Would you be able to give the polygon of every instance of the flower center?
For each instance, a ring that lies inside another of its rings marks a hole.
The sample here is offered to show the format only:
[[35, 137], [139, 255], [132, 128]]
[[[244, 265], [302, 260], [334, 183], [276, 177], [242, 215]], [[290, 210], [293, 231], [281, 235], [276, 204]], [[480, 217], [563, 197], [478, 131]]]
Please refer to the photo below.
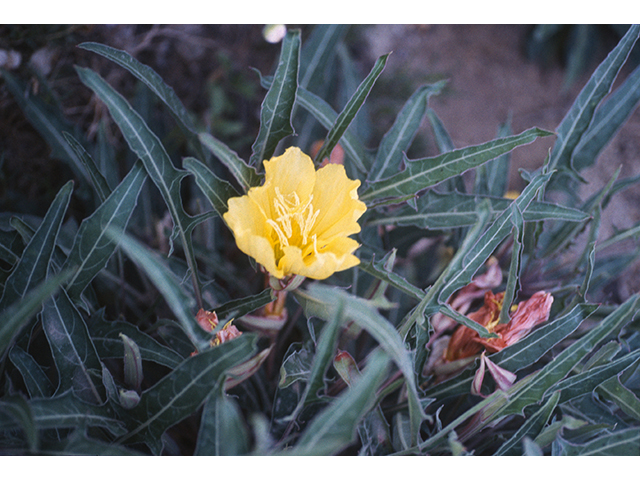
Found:
[[285, 197], [280, 191], [278, 187], [275, 187], [274, 209], [278, 216], [275, 220], [271, 219], [267, 219], [267, 223], [272, 226], [277, 235], [280, 246], [282, 248], [293, 244], [301, 248], [305, 247], [309, 242], [309, 238], [313, 242], [314, 250], [317, 254], [317, 235], [309, 235], [319, 213], [319, 209], [315, 211], [312, 203], [313, 195], [311, 194], [306, 202], [302, 203], [296, 192], [292, 192]]

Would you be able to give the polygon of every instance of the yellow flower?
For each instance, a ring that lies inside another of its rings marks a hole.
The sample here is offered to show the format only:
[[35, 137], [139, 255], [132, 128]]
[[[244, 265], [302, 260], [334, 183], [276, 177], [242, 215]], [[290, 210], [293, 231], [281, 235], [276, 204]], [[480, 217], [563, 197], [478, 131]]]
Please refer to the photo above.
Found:
[[292, 275], [299, 275], [319, 280], [327, 278], [335, 272], [347, 269], [359, 264], [359, 259], [352, 254], [360, 245], [348, 236], [361, 231], [357, 221], [366, 210], [364, 203], [358, 200], [357, 190], [361, 181], [348, 179], [343, 165], [329, 164], [316, 171], [312, 160], [297, 147], [290, 147], [283, 155], [264, 162], [265, 182], [262, 186], [250, 188], [245, 196], [231, 198], [228, 203], [228, 211], [222, 216], [234, 235], [239, 249], [256, 260], [274, 277], [280, 279]]

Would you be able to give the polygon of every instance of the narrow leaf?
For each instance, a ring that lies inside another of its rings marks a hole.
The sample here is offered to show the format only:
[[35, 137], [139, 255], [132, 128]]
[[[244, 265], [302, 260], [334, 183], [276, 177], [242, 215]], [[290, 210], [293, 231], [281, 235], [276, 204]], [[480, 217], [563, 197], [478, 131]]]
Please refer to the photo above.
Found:
[[96, 73], [89, 69], [76, 67], [77, 72], [82, 82], [94, 92], [107, 106], [111, 115], [123, 134], [130, 148], [142, 161], [147, 172], [159, 190], [170, 212], [174, 226], [174, 232], [170, 239], [172, 248], [174, 236], [179, 235], [190, 269], [195, 290], [199, 300], [200, 290], [194, 252], [190, 238], [191, 229], [195, 226], [194, 220], [184, 210], [180, 193], [180, 182], [188, 173], [175, 168], [162, 144], [156, 135], [151, 131], [142, 118], [121, 95]]
[[602, 100], [609, 92], [616, 77], [638, 37], [640, 30], [640, 25], [632, 25], [618, 44], [598, 67], [580, 93], [569, 111], [557, 128], [557, 139], [550, 156], [549, 169], [557, 168], [568, 169], [572, 167], [571, 160], [574, 151], [584, 133], [591, 123], [595, 110]]
[[89, 174], [94, 188], [101, 202], [104, 202], [111, 193], [111, 190], [105, 178], [97, 167], [94, 161], [85, 149], [73, 136], [66, 132], [61, 132], [64, 138], [80, 160]]
[[134, 209], [137, 203], [137, 199], [147, 177], [146, 173], [141, 162], [137, 161], [129, 173], [101, 206], [90, 216], [83, 221], [77, 233], [66, 263], [64, 267], [78, 267], [67, 285], [67, 292], [71, 298], [77, 299], [91, 281], [106, 265], [116, 247], [106, 235], [108, 228], [120, 233], [125, 230]]
[[227, 146], [206, 132], [199, 133], [199, 138], [203, 145], [221, 161], [230, 171], [244, 191], [248, 190], [250, 187], [259, 185], [263, 176], [258, 174], [254, 168], [248, 165], [233, 151]]
[[47, 275], [51, 258], [56, 242], [57, 236], [63, 220], [71, 195], [74, 183], [70, 181], [61, 188], [48, 210], [43, 220], [25, 248], [19, 261], [6, 281], [2, 297], [0, 301], [0, 312], [4, 310], [10, 305], [24, 297], [28, 290], [45, 279]]
[[42, 309], [42, 303], [50, 296], [56, 292], [61, 285], [74, 272], [70, 271], [64, 271], [28, 291], [24, 297], [0, 313], [0, 358], [2, 358], [7, 350], [12, 344], [15, 338], [34, 316], [38, 312]]
[[59, 383], [57, 392], [61, 393], [71, 389], [81, 399], [89, 403], [100, 404], [106, 399], [106, 392], [102, 383], [102, 369], [99, 357], [91, 340], [85, 323], [81, 315], [75, 307], [63, 289], [57, 296], [52, 298], [44, 304], [42, 316], [42, 323], [58, 371]]
[[396, 117], [393, 125], [381, 140], [371, 171], [368, 176], [368, 181], [373, 182], [389, 176], [398, 172], [403, 158], [402, 153], [407, 151], [411, 144], [424, 117], [427, 107], [428, 98], [432, 95], [438, 94], [445, 85], [447, 81], [442, 81], [435, 84], [422, 86], [410, 97]]
[[77, 47], [99, 54], [124, 68], [145, 84], [164, 104], [168, 106], [174, 117], [185, 131], [195, 134], [196, 130], [192, 120], [188, 112], [171, 87], [166, 84], [157, 72], [148, 66], [141, 63], [126, 52], [102, 44], [91, 42], [84, 42]]
[[135, 263], [144, 271], [163, 296], [165, 300], [176, 316], [183, 330], [198, 350], [203, 350], [209, 347], [210, 337], [197, 323], [195, 319], [195, 302], [193, 298], [187, 295], [179, 280], [159, 256], [145, 247], [136, 240], [120, 232], [113, 233], [107, 229], [107, 236], [114, 242], [118, 244], [131, 259]]
[[188, 358], [151, 388], [143, 392], [137, 407], [122, 413], [129, 431], [117, 440], [117, 444], [126, 443], [146, 442], [155, 454], [159, 454], [161, 446], [159, 440], [164, 431], [171, 426], [195, 412], [201, 405], [230, 368], [248, 359], [255, 351], [256, 337], [246, 333], [237, 338]]
[[573, 154], [573, 167], [579, 171], [593, 164], [601, 151], [615, 135], [619, 129], [634, 111], [640, 100], [640, 67], [637, 67], [624, 82], [596, 111], [591, 124], [588, 129], [582, 136]]
[[9, 352], [9, 358], [19, 371], [22, 377], [31, 398], [42, 397], [50, 397], [54, 390], [51, 382], [40, 365], [36, 362], [34, 358], [16, 344]]
[[196, 183], [209, 201], [220, 218], [228, 209], [227, 205], [229, 198], [239, 196], [236, 190], [227, 182], [219, 178], [205, 165], [196, 159], [191, 157], [183, 159], [183, 167], [194, 175]]
[[368, 361], [366, 368], [359, 380], [328, 407], [319, 414], [305, 430], [295, 447], [287, 453], [294, 455], [330, 455], [338, 453], [357, 439], [356, 429], [365, 414], [373, 408], [376, 390], [386, 376], [390, 357], [379, 351]]
[[222, 389], [216, 389], [208, 397], [203, 409], [197, 443], [195, 451], [195, 455], [217, 456], [244, 455], [249, 452], [249, 435], [239, 407], [233, 398], [225, 394]]
[[288, 32], [283, 40], [281, 53], [276, 71], [270, 88], [261, 106], [260, 129], [257, 137], [252, 147], [250, 165], [258, 165], [264, 160], [272, 156], [280, 140], [293, 133], [293, 129], [291, 125], [291, 115], [296, 96], [296, 92], [298, 84], [298, 76], [301, 36], [299, 29]]
[[329, 157], [333, 149], [338, 143], [340, 139], [351, 123], [372, 89], [377, 79], [384, 69], [388, 54], [379, 57], [371, 71], [359, 86], [335, 121], [331, 129], [328, 133], [320, 150], [316, 156], [314, 161], [319, 162], [326, 157]]
[[482, 164], [519, 146], [531, 143], [537, 138], [551, 135], [551, 133], [537, 128], [532, 128], [520, 134], [491, 141], [484, 144], [452, 151], [433, 158], [427, 158], [407, 161], [405, 170], [385, 180], [372, 183], [360, 196], [361, 200], [368, 204], [372, 204], [375, 201], [390, 197], [402, 197], [413, 194], [447, 179], [460, 174], [469, 169]]
[[557, 391], [549, 398], [545, 404], [538, 409], [535, 413], [528, 417], [522, 426], [504, 443], [500, 447], [494, 454], [495, 456], [510, 455], [516, 455], [522, 452], [522, 442], [526, 437], [535, 438], [542, 430], [549, 420], [554, 410], [558, 403], [561, 393]]
[[[456, 228], [474, 225], [477, 220], [477, 211], [479, 204], [486, 200], [488, 202], [490, 214], [494, 217], [505, 210], [512, 204], [513, 200], [502, 198], [468, 194], [463, 194], [455, 191], [443, 193], [432, 190], [428, 190], [416, 200], [417, 210], [408, 205], [403, 205], [390, 211], [384, 211], [374, 210], [365, 220], [366, 225], [386, 225], [413, 226], [435, 230]], [[568, 222], [583, 222], [589, 219], [589, 214], [580, 210], [551, 203], [534, 200], [529, 205], [522, 213], [524, 222], [529, 222], [545, 220], [560, 220]]]

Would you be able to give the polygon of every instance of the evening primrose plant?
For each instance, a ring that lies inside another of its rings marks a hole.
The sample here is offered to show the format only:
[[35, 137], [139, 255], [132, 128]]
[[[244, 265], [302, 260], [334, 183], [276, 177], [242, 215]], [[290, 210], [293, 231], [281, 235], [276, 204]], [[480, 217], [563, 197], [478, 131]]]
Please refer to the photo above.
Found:
[[[99, 43], [80, 43], [80, 49], [133, 76], [149, 97], [168, 113], [175, 128], [168, 138], [160, 134], [153, 114], [122, 94], [93, 69], [78, 65], [74, 72], [123, 138], [124, 175], [114, 180], [118, 156], [108, 151], [104, 136], [90, 136], [62, 121], [59, 112], [14, 72], [2, 71], [2, 82], [38, 132], [68, 166], [69, 177], [46, 210], [36, 217], [6, 211], [0, 231], [0, 385], [0, 451], [11, 454], [224, 455], [640, 455], [639, 294], [610, 299], [603, 292], [640, 251], [604, 251], [638, 235], [639, 225], [599, 242], [599, 222], [612, 195], [640, 179], [616, 177], [587, 201], [574, 196], [583, 169], [591, 165], [640, 100], [640, 70], [636, 69], [612, 92], [612, 87], [640, 33], [633, 25], [590, 78], [554, 133], [534, 127], [514, 134], [507, 124], [483, 144], [456, 149], [428, 99], [445, 89], [446, 81], [419, 86], [397, 113], [391, 127], [379, 138], [366, 138], [365, 104], [389, 57], [383, 54], [355, 84], [356, 70], [346, 47], [347, 25], [319, 25], [303, 40], [299, 30], [286, 31], [274, 71], [258, 76], [264, 95], [250, 153], [240, 154], [189, 111], [157, 72], [128, 53]], [[510, 151], [552, 135], [555, 143], [533, 172], [520, 172], [527, 186], [515, 195], [506, 193]], [[408, 158], [407, 153], [425, 121], [432, 127], [440, 154], [432, 157]], [[91, 213], [77, 219], [69, 206], [73, 198], [85, 201]], [[183, 140], [184, 151], [169, 148], [176, 135]]]

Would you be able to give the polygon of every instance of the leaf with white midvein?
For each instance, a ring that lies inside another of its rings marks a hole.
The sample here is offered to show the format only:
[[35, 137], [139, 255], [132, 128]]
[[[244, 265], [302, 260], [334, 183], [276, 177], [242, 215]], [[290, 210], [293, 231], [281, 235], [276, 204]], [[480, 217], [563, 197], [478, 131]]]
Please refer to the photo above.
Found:
[[367, 98], [377, 79], [384, 69], [389, 53], [378, 58], [371, 71], [358, 87], [334, 122], [314, 160], [316, 163], [320, 163], [325, 157], [329, 157], [333, 149], [338, 143], [343, 135], [346, 131]]
[[50, 397], [53, 393], [54, 389], [52, 384], [43, 369], [32, 356], [17, 345], [14, 345], [9, 352], [9, 358], [14, 365], [18, 369], [22, 376], [23, 380], [31, 398], [40, 397]]
[[332, 321], [337, 315], [336, 296], [340, 296], [343, 306], [344, 321], [352, 321], [371, 335], [390, 356], [402, 373], [405, 379], [407, 390], [412, 438], [417, 439], [419, 428], [425, 416], [420, 404], [411, 360], [400, 336], [392, 324], [380, 314], [371, 302], [349, 294], [337, 288], [315, 283], [308, 286], [307, 291], [296, 290], [295, 295], [297, 300], [301, 303], [307, 316], [315, 316], [326, 321]]
[[439, 93], [445, 85], [447, 81], [441, 81], [434, 84], [421, 86], [407, 101], [397, 116], [392, 126], [383, 137], [378, 148], [375, 159], [367, 179], [371, 182], [385, 178], [399, 171], [403, 157], [402, 153], [408, 150], [421, 124], [427, 108], [428, 97]]
[[[36, 427], [40, 429], [65, 428], [76, 428], [80, 425], [87, 427], [102, 427], [107, 429], [115, 435], [123, 435], [126, 431], [122, 422], [116, 419], [113, 409], [108, 404], [102, 405], [96, 405], [84, 402], [75, 396], [72, 392], [68, 390], [65, 394], [49, 398], [30, 399], [29, 404]], [[19, 426], [15, 418], [3, 414], [2, 402], [0, 399], [0, 431], [13, 429]]]
[[633, 456], [637, 457], [640, 453], [640, 427], [635, 427], [606, 433], [600, 435], [595, 439], [583, 444], [575, 444], [561, 437], [556, 440], [560, 455], [579, 456], [605, 455], [610, 456]]
[[288, 31], [282, 43], [282, 48], [277, 67], [272, 83], [261, 105], [260, 124], [259, 133], [252, 147], [252, 154], [250, 160], [250, 165], [260, 165], [264, 159], [268, 159], [272, 156], [280, 140], [288, 136], [294, 132], [291, 123], [291, 115], [296, 96], [296, 92], [298, 84], [298, 75], [301, 39], [301, 34], [299, 30]]
[[106, 392], [102, 380], [102, 367], [97, 353], [89, 335], [86, 325], [80, 313], [75, 307], [63, 289], [58, 295], [49, 299], [44, 305], [42, 315], [42, 325], [51, 349], [54, 361], [58, 372], [59, 382], [57, 393], [61, 393], [71, 389], [81, 399], [89, 403], [100, 404], [106, 399]]
[[16, 265], [5, 283], [2, 297], [0, 301], [0, 312], [6, 309], [10, 305], [24, 297], [28, 290], [41, 282], [46, 278], [59, 231], [73, 190], [73, 181], [68, 181], [60, 190], [53, 201], [40, 225], [29, 241]]
[[293, 449], [285, 453], [293, 455], [329, 455], [336, 454], [354, 442], [357, 437], [356, 429], [362, 419], [374, 406], [376, 397], [375, 392], [386, 376], [390, 359], [384, 352], [378, 351], [371, 356], [363, 373], [358, 380], [329, 406], [318, 415], [305, 430], [300, 439]]
[[245, 192], [252, 187], [260, 184], [263, 176], [257, 173], [253, 167], [248, 165], [232, 150], [225, 144], [206, 132], [199, 133], [199, 138], [202, 143], [222, 164], [226, 166]]
[[19, 333], [42, 308], [42, 303], [59, 288], [62, 284], [73, 272], [71, 271], [63, 271], [63, 272], [42, 282], [34, 288], [30, 289], [23, 298], [8, 307], [0, 313], [0, 357], [1, 359]]
[[227, 205], [229, 198], [240, 196], [232, 185], [216, 176], [206, 165], [194, 158], [189, 157], [183, 160], [183, 165], [185, 169], [193, 174], [197, 184], [216, 212], [221, 219], [228, 209]]
[[143, 360], [150, 361], [172, 368], [176, 367], [183, 359], [178, 353], [160, 343], [152, 337], [142, 332], [133, 324], [122, 321], [106, 321], [103, 317], [104, 312], [100, 311], [91, 317], [87, 323], [90, 335], [100, 358], [122, 358], [124, 354], [123, 342], [120, 336], [121, 332], [136, 342]]
[[407, 160], [405, 170], [387, 179], [369, 184], [366, 190], [360, 195], [360, 199], [369, 205], [390, 197], [403, 197], [416, 194], [420, 191], [466, 171], [510, 151], [519, 146], [531, 143], [537, 138], [552, 135], [550, 132], [536, 128], [532, 128], [520, 134], [494, 140], [481, 145], [454, 150], [436, 157], [413, 160]]
[[[513, 201], [507, 198], [492, 197], [460, 193], [456, 191], [443, 193], [433, 190], [429, 190], [416, 200], [417, 210], [406, 204], [388, 211], [371, 210], [370, 214], [364, 220], [365, 225], [392, 225], [407, 226], [412, 225], [421, 228], [436, 229], [446, 229], [470, 226], [476, 224], [478, 205], [486, 199], [488, 202], [490, 214], [494, 217], [508, 208]], [[580, 210], [547, 202], [533, 200], [522, 214], [525, 222], [545, 220], [561, 220], [569, 222], [584, 222], [590, 218], [589, 214]]]
[[640, 100], [640, 66], [634, 70], [620, 87], [596, 110], [592, 122], [587, 130], [582, 136], [573, 153], [573, 167], [578, 171], [593, 164], [601, 151], [613, 137], [634, 111]]
[[[237, 402], [230, 396], [225, 393], [223, 388], [216, 388], [209, 396], [204, 405], [194, 455], [204, 455], [229, 456], [246, 455], [249, 451], [249, 434]], [[223, 386], [221, 381], [219, 387]]]
[[87, 68], [76, 67], [80, 80], [96, 94], [106, 105], [112, 117], [120, 129], [131, 150], [141, 159], [148, 174], [159, 190], [169, 210], [174, 226], [174, 231], [170, 238], [172, 251], [174, 237], [179, 235], [191, 273], [194, 285], [198, 296], [200, 288], [192, 243], [190, 238], [193, 227], [201, 220], [197, 217], [190, 217], [183, 208], [180, 190], [180, 182], [189, 173], [175, 168], [164, 147], [157, 136], [150, 129], [139, 114], [132, 108], [130, 104], [103, 79], [98, 74]]
[[69, 145], [83, 164], [90, 176], [95, 190], [102, 203], [111, 194], [111, 190], [105, 178], [96, 165], [93, 159], [82, 145], [71, 135], [66, 132], [61, 133]]
[[520, 212], [526, 210], [541, 188], [548, 182], [553, 172], [548, 172], [535, 176], [514, 202], [499, 215], [493, 223], [484, 233], [466, 255], [463, 260], [462, 268], [451, 274], [446, 283], [438, 294], [438, 303], [445, 303], [453, 293], [471, 282], [475, 274], [491, 255], [501, 242], [511, 233], [512, 225], [513, 208], [517, 208]]
[[602, 100], [609, 92], [618, 73], [638, 38], [640, 30], [640, 25], [632, 25], [618, 44], [598, 67], [580, 93], [571, 108], [557, 128], [557, 138], [550, 156], [549, 169], [568, 169], [572, 167], [572, 155], [580, 140], [592, 121], [595, 110]]
[[142, 393], [140, 401], [134, 408], [121, 412], [129, 432], [118, 439], [116, 443], [129, 443], [146, 442], [154, 454], [159, 454], [161, 449], [160, 437], [166, 429], [195, 412], [222, 379], [228, 370], [248, 359], [255, 353], [257, 336], [245, 333], [239, 337], [186, 359], [171, 372], [152, 387]]
[[522, 447], [522, 441], [526, 435], [531, 438], [535, 438], [542, 430], [549, 420], [555, 408], [558, 404], [560, 393], [556, 391], [547, 401], [543, 406], [539, 407], [537, 411], [528, 417], [522, 426], [506, 441], [499, 448], [494, 454], [495, 456], [514, 455], [521, 453]]
[[174, 313], [184, 332], [198, 350], [203, 350], [208, 348], [211, 336], [200, 327], [195, 318], [195, 300], [187, 294], [180, 281], [160, 256], [143, 245], [133, 238], [118, 231], [114, 232], [107, 230], [107, 236], [123, 250], [147, 275], [162, 295], [167, 303]]
[[72, 299], [76, 300], [95, 276], [105, 267], [116, 247], [106, 234], [108, 228], [119, 232], [125, 230], [137, 202], [138, 196], [148, 175], [141, 162], [137, 161], [124, 179], [97, 210], [83, 221], [76, 235], [73, 246], [64, 267], [76, 267], [77, 269], [67, 284], [67, 292]]

